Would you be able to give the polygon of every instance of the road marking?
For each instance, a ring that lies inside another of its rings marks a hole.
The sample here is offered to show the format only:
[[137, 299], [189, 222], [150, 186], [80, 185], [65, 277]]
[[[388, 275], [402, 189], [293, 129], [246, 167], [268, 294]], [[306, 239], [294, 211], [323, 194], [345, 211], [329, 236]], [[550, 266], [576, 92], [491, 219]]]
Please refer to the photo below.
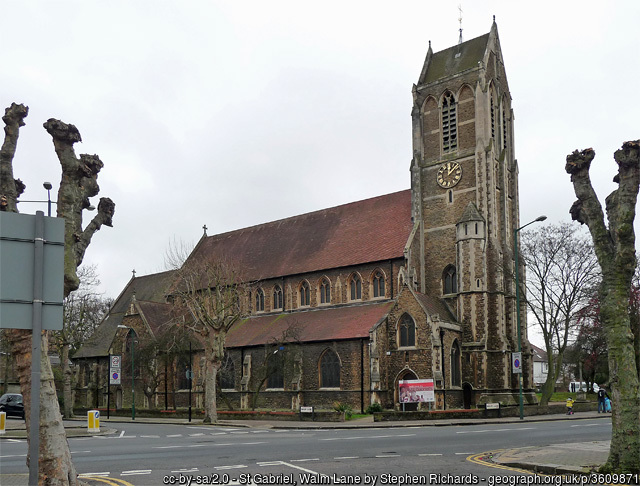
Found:
[[0, 456], [0, 458], [6, 458], [21, 457], [25, 457], [28, 455], [26, 454], [22, 454], [20, 455], [4, 455]]
[[85, 451], [71, 451], [71, 454], [84, 453], [91, 453], [91, 451], [87, 451], [89, 450]]
[[110, 474], [110, 472], [98, 472], [94, 473], [83, 473], [78, 475], [78, 477], [98, 476], [109, 476]]
[[141, 435], [140, 438], [160, 438], [160, 436], [158, 435]]
[[474, 453], [469, 452], [458, 452], [453, 454], [458, 455], [470, 455]]
[[418, 454], [418, 456], [441, 456], [444, 454], [440, 453], [425, 453], [421, 454]]
[[171, 434], [173, 435], [168, 435], [165, 437], [170, 438], [182, 437], [182, 434]]
[[111, 486], [133, 486], [132, 484], [122, 479], [99, 475], [95, 476], [89, 475], [82, 475], [78, 477], [80, 477], [94, 481], [101, 482], [108, 484]]
[[152, 470], [132, 470], [128, 471], [122, 471], [120, 475], [122, 476], [135, 475], [144, 475], [151, 474]]
[[204, 427], [192, 426], [188, 426], [185, 428], [194, 429], [200, 429], [211, 430], [211, 427]]
[[579, 424], [569, 426], [571, 427], [587, 427], [598, 426], [602, 425], [609, 426], [608, 422], [607, 424]]
[[334, 457], [334, 460], [353, 459], [357, 459], [360, 457], [358, 456], [343, 456], [341, 457]]
[[321, 474], [315, 471], [304, 468], [288, 463], [289, 462], [280, 461], [280, 464], [288, 466], [292, 468], [298, 469], [312, 474], [318, 475]]
[[291, 462], [305, 462], [314, 461], [318, 461], [321, 459], [317, 458], [309, 458], [307, 459], [299, 459], [291, 460]]
[[255, 430], [257, 431], [252, 431], [252, 433], [267, 433], [270, 431], [266, 430]]
[[249, 432], [247, 431], [235, 431], [231, 432], [231, 434], [249, 434]]
[[227, 433], [225, 432], [219, 432], [215, 433], [210, 433], [209, 435], [213, 436], [220, 435], [227, 435]]
[[177, 448], [181, 448], [185, 446], [173, 445], [171, 446], [157, 446], [152, 448], [157, 449], [166, 449]]
[[183, 473], [194, 472], [198, 472], [199, 470], [198, 468], [194, 468], [188, 469], [184, 468], [186, 469], [173, 470], [169, 472], [174, 473]]
[[398, 457], [402, 457], [396, 454], [389, 454], [387, 455], [378, 455], [374, 456], [377, 458], [381, 458]]
[[536, 428], [532, 427], [523, 427], [521, 428], [514, 428], [492, 429], [487, 429], [468, 431], [461, 431], [455, 432], [458, 434], [482, 433], [493, 432], [517, 431], [528, 430], [532, 430]]
[[122, 431], [121, 432], [119, 438], [122, 438], [124, 436], [125, 432], [124, 430]]
[[389, 435], [367, 436], [348, 437], [340, 438], [328, 438], [318, 439], [321, 441], [328, 441], [345, 440], [368, 439], [380, 438], [401, 437], [407, 437], [414, 436], [417, 434], [400, 434], [396, 435]]
[[204, 436], [206, 434], [202, 433], [197, 433], [193, 434], [189, 434], [190, 437]]
[[219, 470], [224, 470], [237, 469], [246, 468], [249, 466], [243, 465], [232, 465], [228, 466], [220, 466], [214, 467], [214, 469]]

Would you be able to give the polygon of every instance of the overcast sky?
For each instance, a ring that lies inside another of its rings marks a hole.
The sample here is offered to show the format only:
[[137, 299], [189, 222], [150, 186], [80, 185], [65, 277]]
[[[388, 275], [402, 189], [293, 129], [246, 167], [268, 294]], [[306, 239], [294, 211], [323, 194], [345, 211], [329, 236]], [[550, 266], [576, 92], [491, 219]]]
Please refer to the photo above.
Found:
[[[105, 296], [117, 297], [135, 269], [138, 276], [164, 270], [164, 254], [173, 239], [194, 245], [208, 226], [210, 235], [406, 189], [410, 184], [412, 86], [420, 74], [430, 39], [435, 52], [458, 43], [458, 2], [450, 1], [175, 1], [83, 1], [3, 2], [0, 32], [0, 100], [3, 109], [15, 101], [31, 107], [14, 160], [14, 174], [28, 185], [22, 200], [47, 199], [42, 182], [52, 181], [56, 197], [61, 171], [43, 122], [52, 117], [77, 126], [84, 141], [75, 145], [76, 153], [98, 154], [105, 165], [99, 176], [100, 194], [115, 201], [114, 227], [96, 232], [84, 262], [97, 265]], [[611, 181], [616, 169], [612, 154], [624, 141], [640, 138], [638, 85], [640, 81], [640, 1], [528, 1], [462, 1], [462, 24], [464, 41], [488, 33], [495, 14], [515, 113], [515, 148], [520, 170], [521, 221], [525, 223], [545, 213], [551, 222], [571, 221], [567, 211], [575, 198], [564, 165], [567, 153], [593, 146], [597, 153], [591, 172], [601, 200], [615, 187]], [[20, 212], [32, 213], [47, 206], [23, 203]]]

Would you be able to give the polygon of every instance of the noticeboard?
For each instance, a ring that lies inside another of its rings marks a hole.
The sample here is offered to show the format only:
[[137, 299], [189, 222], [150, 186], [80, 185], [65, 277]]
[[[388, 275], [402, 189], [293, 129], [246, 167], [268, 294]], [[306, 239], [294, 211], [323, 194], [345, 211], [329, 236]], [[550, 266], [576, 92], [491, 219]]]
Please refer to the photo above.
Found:
[[[0, 328], [32, 329], [34, 294], [36, 216], [18, 213], [0, 212]], [[63, 325], [64, 263], [64, 218], [44, 217], [43, 267], [42, 310], [42, 329], [47, 330], [61, 330]]]

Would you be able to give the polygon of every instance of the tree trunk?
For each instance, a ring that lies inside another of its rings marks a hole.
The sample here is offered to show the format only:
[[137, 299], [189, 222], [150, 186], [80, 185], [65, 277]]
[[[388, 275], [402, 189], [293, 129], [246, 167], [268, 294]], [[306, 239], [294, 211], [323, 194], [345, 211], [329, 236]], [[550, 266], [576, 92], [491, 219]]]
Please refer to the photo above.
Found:
[[633, 226], [638, 193], [640, 186], [640, 141], [624, 142], [622, 149], [615, 152], [614, 157], [619, 167], [618, 173], [613, 180], [620, 186], [606, 198], [606, 209], [609, 226], [605, 224], [602, 207], [590, 182], [589, 173], [590, 164], [596, 154], [591, 148], [581, 152], [575, 151], [567, 157], [565, 170], [570, 174], [577, 200], [571, 207], [570, 212], [573, 219], [587, 225], [591, 234], [603, 277], [600, 289], [600, 314], [607, 341], [612, 401], [612, 438], [609, 456], [606, 464], [602, 467], [603, 472], [622, 473], [640, 473], [640, 386], [629, 313], [629, 301], [632, 279], [637, 263], [635, 251], [635, 235]]
[[62, 347], [61, 359], [63, 376], [63, 386], [64, 408], [64, 416], [66, 419], [73, 417], [73, 407], [72, 384], [72, 371], [69, 362], [69, 345], [65, 343]]
[[[39, 434], [39, 485], [79, 485], [84, 483], [78, 481], [76, 471], [71, 460], [70, 451], [59, 408], [53, 374], [48, 356], [48, 331], [44, 331], [41, 340], [42, 351], [41, 368]], [[32, 342], [30, 331], [8, 329], [12, 346], [12, 352], [16, 362], [16, 369], [21, 385], [21, 392], [24, 399], [27, 433], [28, 438], [32, 423], [30, 414], [31, 378], [31, 364]], [[32, 460], [38, 459], [27, 457], [27, 464]]]

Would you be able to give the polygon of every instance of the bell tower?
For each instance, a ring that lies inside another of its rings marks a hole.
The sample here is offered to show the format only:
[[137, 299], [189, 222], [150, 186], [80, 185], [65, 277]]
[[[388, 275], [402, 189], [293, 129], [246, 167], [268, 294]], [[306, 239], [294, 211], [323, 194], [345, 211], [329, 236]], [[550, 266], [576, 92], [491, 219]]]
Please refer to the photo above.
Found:
[[[413, 87], [412, 131], [413, 157], [411, 164], [412, 216], [418, 227], [417, 242], [419, 258], [415, 261], [417, 286], [420, 292], [444, 299], [455, 313], [462, 328], [462, 382], [472, 386], [475, 404], [493, 400], [511, 404], [517, 399], [518, 381], [511, 371], [511, 352], [517, 350], [513, 245], [513, 231], [519, 224], [518, 187], [518, 170], [513, 147], [513, 111], [495, 19], [489, 33], [484, 35], [434, 53], [430, 44], [418, 82]], [[532, 388], [531, 372], [524, 375], [525, 388]], [[522, 350], [529, 349], [525, 336]], [[521, 322], [527, 323], [524, 311]]]

